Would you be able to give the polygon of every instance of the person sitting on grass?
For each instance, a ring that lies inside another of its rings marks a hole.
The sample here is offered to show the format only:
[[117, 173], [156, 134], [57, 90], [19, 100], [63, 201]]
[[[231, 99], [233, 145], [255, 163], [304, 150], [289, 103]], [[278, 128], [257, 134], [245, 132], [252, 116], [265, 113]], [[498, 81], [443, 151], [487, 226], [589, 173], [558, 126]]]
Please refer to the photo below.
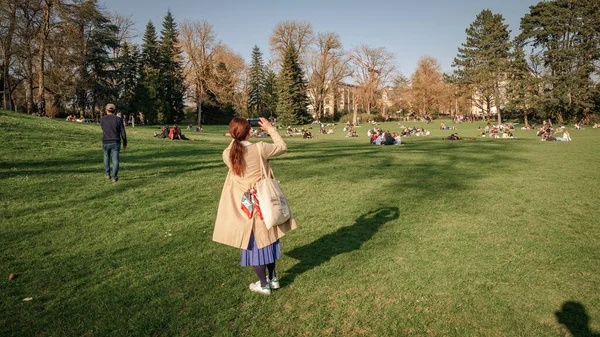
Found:
[[569, 132], [565, 129], [563, 132], [563, 133], [562, 137], [557, 137], [556, 140], [559, 141], [571, 141], [571, 138]]
[[454, 133], [452, 134], [446, 138], [444, 139], [447, 140], [461, 140], [461, 139], [458, 134], [459, 133]]
[[161, 139], [164, 139], [169, 137], [169, 134], [170, 130], [168, 126], [162, 126], [161, 128], [161, 132], [159, 133], [154, 132], [154, 137]]
[[313, 137], [310, 131], [306, 130], [305, 130], [303, 134], [303, 138], [306, 139], [312, 139]]
[[401, 145], [402, 143], [402, 139], [400, 135], [398, 133], [394, 132], [393, 134], [392, 132], [392, 137], [393, 137], [395, 142], [394, 145]]
[[174, 140], [189, 140], [193, 141], [193, 139], [188, 139], [185, 135], [181, 134], [181, 131], [176, 123], [173, 127], [169, 132], [169, 136], [168, 136], [171, 141]]

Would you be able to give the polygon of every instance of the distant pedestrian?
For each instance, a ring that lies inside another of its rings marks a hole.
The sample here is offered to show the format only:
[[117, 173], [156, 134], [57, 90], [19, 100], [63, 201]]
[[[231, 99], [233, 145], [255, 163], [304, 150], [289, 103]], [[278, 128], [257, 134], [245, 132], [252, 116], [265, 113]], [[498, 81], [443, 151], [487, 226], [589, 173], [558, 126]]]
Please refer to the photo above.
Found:
[[102, 142], [102, 146], [104, 154], [105, 179], [111, 179], [110, 170], [110, 165], [109, 156], [112, 161], [113, 168], [112, 171], [112, 182], [118, 182], [119, 159], [121, 140], [123, 141], [123, 149], [127, 149], [127, 141], [125, 129], [123, 121], [120, 117], [114, 115], [116, 108], [114, 104], [111, 103], [106, 105], [106, 111], [107, 115], [101, 118], [100, 124], [103, 131]]

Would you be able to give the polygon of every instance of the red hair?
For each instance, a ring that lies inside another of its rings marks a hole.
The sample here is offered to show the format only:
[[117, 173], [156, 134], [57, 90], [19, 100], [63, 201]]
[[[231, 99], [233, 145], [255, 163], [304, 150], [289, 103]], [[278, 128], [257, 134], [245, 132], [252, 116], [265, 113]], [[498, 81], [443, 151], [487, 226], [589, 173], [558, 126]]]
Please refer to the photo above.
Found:
[[251, 127], [247, 119], [240, 117], [234, 117], [229, 124], [229, 132], [231, 136], [234, 140], [231, 146], [229, 157], [231, 164], [231, 168], [234, 174], [241, 176], [243, 172], [245, 167], [244, 156], [244, 145], [240, 142], [244, 140], [250, 131]]

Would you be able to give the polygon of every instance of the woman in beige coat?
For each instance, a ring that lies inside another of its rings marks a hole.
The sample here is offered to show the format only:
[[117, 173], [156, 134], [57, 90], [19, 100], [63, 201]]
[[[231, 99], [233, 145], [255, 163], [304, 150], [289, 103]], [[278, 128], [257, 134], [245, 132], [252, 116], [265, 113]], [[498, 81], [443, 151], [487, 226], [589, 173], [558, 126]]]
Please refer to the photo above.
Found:
[[[246, 118], [236, 117], [229, 123], [229, 133], [233, 139], [231, 143], [223, 152], [223, 159], [229, 170], [223, 188], [219, 205], [213, 236], [214, 241], [241, 249], [241, 266], [253, 266], [259, 280], [249, 286], [250, 290], [267, 295], [271, 294], [271, 289], [276, 289], [280, 287], [275, 270], [275, 260], [281, 257], [279, 239], [288, 231], [296, 228], [296, 224], [292, 215], [286, 223], [267, 229], [258, 212], [252, 205], [247, 202], [251, 198], [252, 189], [261, 178], [261, 162], [270, 173], [269, 159], [287, 151], [287, 146], [276, 129], [268, 120], [260, 117], [259, 126], [271, 136], [273, 144], [261, 142], [251, 144], [248, 140], [251, 135], [251, 126]], [[268, 279], [265, 273], [268, 269]]]

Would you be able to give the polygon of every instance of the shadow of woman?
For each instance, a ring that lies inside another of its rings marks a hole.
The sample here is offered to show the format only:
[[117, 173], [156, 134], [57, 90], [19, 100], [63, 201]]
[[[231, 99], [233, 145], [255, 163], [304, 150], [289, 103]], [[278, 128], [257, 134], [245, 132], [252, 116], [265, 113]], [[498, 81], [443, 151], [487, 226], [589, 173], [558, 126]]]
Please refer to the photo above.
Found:
[[319, 266], [328, 261], [335, 256], [345, 253], [360, 249], [361, 245], [370, 239], [379, 229], [382, 225], [399, 217], [399, 209], [396, 207], [382, 207], [364, 214], [358, 217], [353, 225], [340, 228], [335, 232], [324, 236], [311, 243], [301, 247], [296, 248], [285, 254], [300, 261], [285, 272], [285, 277], [282, 277], [282, 282], [285, 285], [293, 283], [295, 277], [307, 271]]
[[586, 312], [585, 307], [579, 302], [568, 301], [562, 304], [561, 311], [555, 312], [558, 323], [563, 324], [569, 331], [573, 337], [600, 337], [600, 334], [594, 333], [590, 330], [589, 324], [590, 318]]

